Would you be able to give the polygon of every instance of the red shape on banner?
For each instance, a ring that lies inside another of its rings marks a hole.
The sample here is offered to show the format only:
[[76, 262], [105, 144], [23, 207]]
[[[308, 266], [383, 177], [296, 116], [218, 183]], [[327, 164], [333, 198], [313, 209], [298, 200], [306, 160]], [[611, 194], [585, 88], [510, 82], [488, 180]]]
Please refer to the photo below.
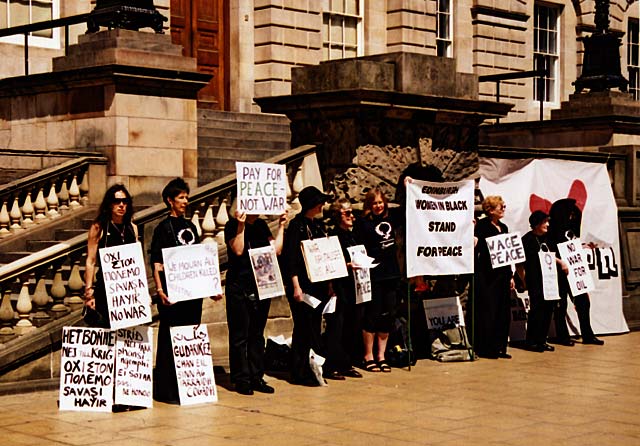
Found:
[[[567, 197], [575, 200], [577, 206], [581, 212], [583, 211], [587, 200], [587, 191], [584, 183], [580, 180], [574, 180], [571, 186]], [[551, 208], [552, 203], [550, 201], [535, 194], [530, 194], [529, 207], [531, 212], [538, 210], [542, 211], [548, 214]]]

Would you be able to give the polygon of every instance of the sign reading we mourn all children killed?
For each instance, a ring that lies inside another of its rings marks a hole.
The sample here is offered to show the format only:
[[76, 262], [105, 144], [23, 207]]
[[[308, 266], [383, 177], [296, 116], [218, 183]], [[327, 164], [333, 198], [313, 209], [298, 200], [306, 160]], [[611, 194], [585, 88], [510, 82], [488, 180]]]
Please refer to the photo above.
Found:
[[473, 231], [474, 191], [474, 180], [466, 180], [458, 182], [440, 183], [412, 180], [406, 187], [406, 238], [407, 278], [423, 275], [443, 275], [472, 273], [474, 269], [473, 260], [474, 254]]
[[217, 402], [217, 393], [215, 383], [209, 338], [206, 325], [170, 327], [175, 366], [181, 405], [186, 405], [211, 402]]
[[486, 238], [486, 242], [488, 247], [491, 263], [493, 269], [500, 267], [524, 262], [526, 259], [519, 231], [514, 233], [502, 234]]
[[114, 367], [116, 332], [108, 329], [64, 327], [62, 333], [59, 400], [59, 410], [91, 411], [106, 412], [111, 412], [113, 401]]
[[237, 188], [237, 211], [253, 214], [272, 215], [279, 215], [284, 213], [287, 205], [286, 201], [287, 179], [285, 166], [278, 164], [258, 163], [236, 162]]
[[303, 255], [308, 275], [311, 282], [319, 282], [348, 276], [346, 264], [341, 246], [337, 236], [331, 236], [308, 240], [301, 241], [303, 253]]
[[433, 299], [425, 299], [423, 302], [427, 321], [428, 329], [438, 330], [442, 330], [460, 326], [464, 326], [464, 319], [461, 305], [458, 296], [453, 297]]
[[125, 328], [152, 322], [149, 293], [142, 249], [140, 242], [123, 245], [103, 248], [98, 249], [101, 262], [101, 269], [105, 285], [111, 329]]
[[262, 248], [249, 249], [248, 253], [256, 282], [258, 290], [259, 299], [266, 299], [285, 295], [283, 282], [277, 259], [276, 251], [274, 246], [270, 245]]
[[141, 326], [116, 330], [115, 389], [115, 403], [120, 404], [144, 407], [153, 407], [152, 391], [153, 387], [152, 378], [153, 363], [152, 356], [152, 336], [151, 328], [146, 326]]
[[[355, 298], [356, 304], [367, 302], [372, 299], [371, 285], [370, 268], [358, 267], [352, 267], [352, 271], [354, 279], [355, 289]], [[364, 245], [356, 245], [351, 247], [347, 247], [347, 250], [351, 258], [352, 265], [357, 263], [358, 258], [367, 258], [366, 249]]]
[[558, 251], [562, 260], [567, 263], [569, 271], [567, 277], [572, 295], [576, 296], [594, 290], [594, 283], [580, 239], [577, 238], [557, 245]]
[[171, 303], [182, 301], [202, 298], [222, 294], [221, 282], [218, 257], [217, 243], [204, 243], [202, 244], [186, 245], [162, 249], [165, 276], [167, 283], [167, 295]]

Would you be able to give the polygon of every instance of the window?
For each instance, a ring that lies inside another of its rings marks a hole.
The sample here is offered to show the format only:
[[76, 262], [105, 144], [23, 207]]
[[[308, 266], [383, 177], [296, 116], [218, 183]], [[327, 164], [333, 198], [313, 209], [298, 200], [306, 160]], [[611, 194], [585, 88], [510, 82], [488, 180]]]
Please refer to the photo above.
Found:
[[[59, 17], [59, 0], [0, 0], [0, 28], [5, 28], [52, 20]], [[29, 39], [29, 43], [34, 45], [55, 48], [59, 47], [59, 28], [36, 31], [30, 34]], [[24, 36], [19, 35], [2, 38], [2, 42], [19, 43], [24, 43]]]
[[637, 19], [629, 19], [627, 37], [627, 63], [629, 82], [628, 88], [634, 99], [636, 100], [640, 100], [640, 64], [639, 55], [640, 45], [639, 40], [640, 34], [639, 23]]
[[436, 14], [437, 18], [436, 25], [436, 36], [437, 56], [446, 57], [452, 57], [452, 17], [451, 0], [437, 0], [437, 5]]
[[559, 52], [558, 31], [559, 8], [536, 4], [534, 13], [535, 17], [534, 22], [534, 69], [548, 69], [548, 74], [540, 84], [534, 80], [534, 97], [537, 101], [542, 100], [546, 102], [556, 102], [558, 85], [558, 56]]
[[330, 10], [323, 12], [323, 60], [332, 60], [360, 56], [362, 53], [362, 46], [361, 25], [362, 21], [360, 0], [329, 0]]

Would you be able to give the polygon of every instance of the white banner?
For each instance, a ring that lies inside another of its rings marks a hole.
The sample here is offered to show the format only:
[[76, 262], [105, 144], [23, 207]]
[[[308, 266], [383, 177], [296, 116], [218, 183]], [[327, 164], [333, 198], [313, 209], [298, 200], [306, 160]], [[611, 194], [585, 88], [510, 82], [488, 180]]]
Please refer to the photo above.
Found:
[[427, 325], [429, 329], [438, 330], [442, 330], [465, 325], [462, 309], [459, 299], [456, 295], [455, 297], [428, 299], [423, 300], [423, 303], [427, 321]]
[[152, 328], [145, 326], [117, 330], [116, 344], [115, 377], [115, 403], [119, 404], [143, 407], [153, 407], [153, 390], [152, 373], [153, 367], [152, 348]]
[[406, 187], [406, 242], [407, 276], [412, 277], [422, 275], [443, 275], [473, 273], [474, 269], [473, 219], [474, 205], [474, 180], [468, 180], [451, 183], [436, 183], [415, 180]]
[[284, 286], [274, 246], [270, 245], [265, 247], [253, 249], [249, 249], [248, 252], [258, 291], [259, 299], [266, 299], [285, 295]]
[[218, 398], [215, 381], [209, 338], [206, 325], [182, 326], [170, 328], [180, 400], [180, 405], [187, 405], [212, 402], [216, 402]]
[[107, 329], [89, 328], [63, 327], [62, 339], [60, 375], [59, 406], [60, 410], [111, 412], [113, 400], [115, 341], [116, 337], [115, 331]]
[[542, 276], [543, 294], [544, 300], [560, 300], [559, 293], [558, 278], [556, 264], [556, 257], [554, 252], [541, 252], [538, 253]]
[[508, 265], [514, 265], [525, 261], [526, 259], [524, 249], [519, 231], [514, 233], [502, 234], [486, 238], [486, 242], [488, 247], [492, 268], [497, 268]]
[[285, 166], [279, 164], [236, 162], [237, 190], [237, 211], [253, 214], [274, 215], [282, 215], [286, 210], [286, 201], [287, 179]]
[[111, 329], [125, 328], [152, 322], [149, 292], [142, 248], [140, 243], [129, 244], [98, 249], [101, 262], [101, 271], [104, 280], [110, 320]]
[[204, 243], [200, 244], [186, 245], [162, 249], [164, 268], [167, 285], [167, 295], [171, 303], [188, 300], [203, 298], [222, 294], [218, 256], [217, 243]]
[[[356, 304], [360, 304], [372, 300], [370, 268], [358, 267], [352, 267], [352, 273], [354, 278], [355, 290], [355, 298]], [[366, 249], [364, 245], [357, 245], [350, 247], [346, 247], [351, 259], [354, 264], [354, 258], [363, 257], [361, 256], [367, 257]]]
[[580, 239], [574, 239], [557, 245], [558, 251], [562, 260], [565, 262], [568, 268], [568, 273], [567, 277], [571, 292], [575, 296], [592, 291], [595, 287], [587, 261], [586, 254], [583, 249]]
[[337, 235], [309, 240], [304, 240], [301, 242], [304, 259], [308, 275], [311, 282], [319, 282], [344, 277], [348, 274], [343, 252]]
[[[605, 165], [561, 160], [515, 160], [481, 159], [480, 188], [483, 196], [500, 195], [509, 206], [502, 221], [513, 231], [527, 232], [529, 228], [528, 218], [534, 210], [548, 211], [555, 201], [566, 198], [575, 198], [582, 208], [581, 240], [585, 243], [592, 243], [597, 247], [586, 250], [589, 267], [593, 273], [595, 289], [589, 293], [591, 304], [591, 321], [594, 332], [600, 334], [628, 332], [622, 309], [622, 289], [621, 276], [622, 272], [619, 241], [617, 208], [610, 181]], [[569, 304], [569, 315], [572, 320], [570, 328], [579, 326], [573, 305]]]

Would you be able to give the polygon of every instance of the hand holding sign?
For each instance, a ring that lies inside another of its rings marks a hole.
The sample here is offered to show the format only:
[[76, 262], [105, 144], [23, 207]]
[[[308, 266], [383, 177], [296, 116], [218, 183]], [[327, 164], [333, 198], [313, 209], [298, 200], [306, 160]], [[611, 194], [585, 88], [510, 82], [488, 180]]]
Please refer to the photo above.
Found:
[[237, 190], [237, 207], [239, 211], [252, 214], [279, 215], [286, 211], [286, 196], [287, 180], [285, 166], [277, 164], [236, 162]]

